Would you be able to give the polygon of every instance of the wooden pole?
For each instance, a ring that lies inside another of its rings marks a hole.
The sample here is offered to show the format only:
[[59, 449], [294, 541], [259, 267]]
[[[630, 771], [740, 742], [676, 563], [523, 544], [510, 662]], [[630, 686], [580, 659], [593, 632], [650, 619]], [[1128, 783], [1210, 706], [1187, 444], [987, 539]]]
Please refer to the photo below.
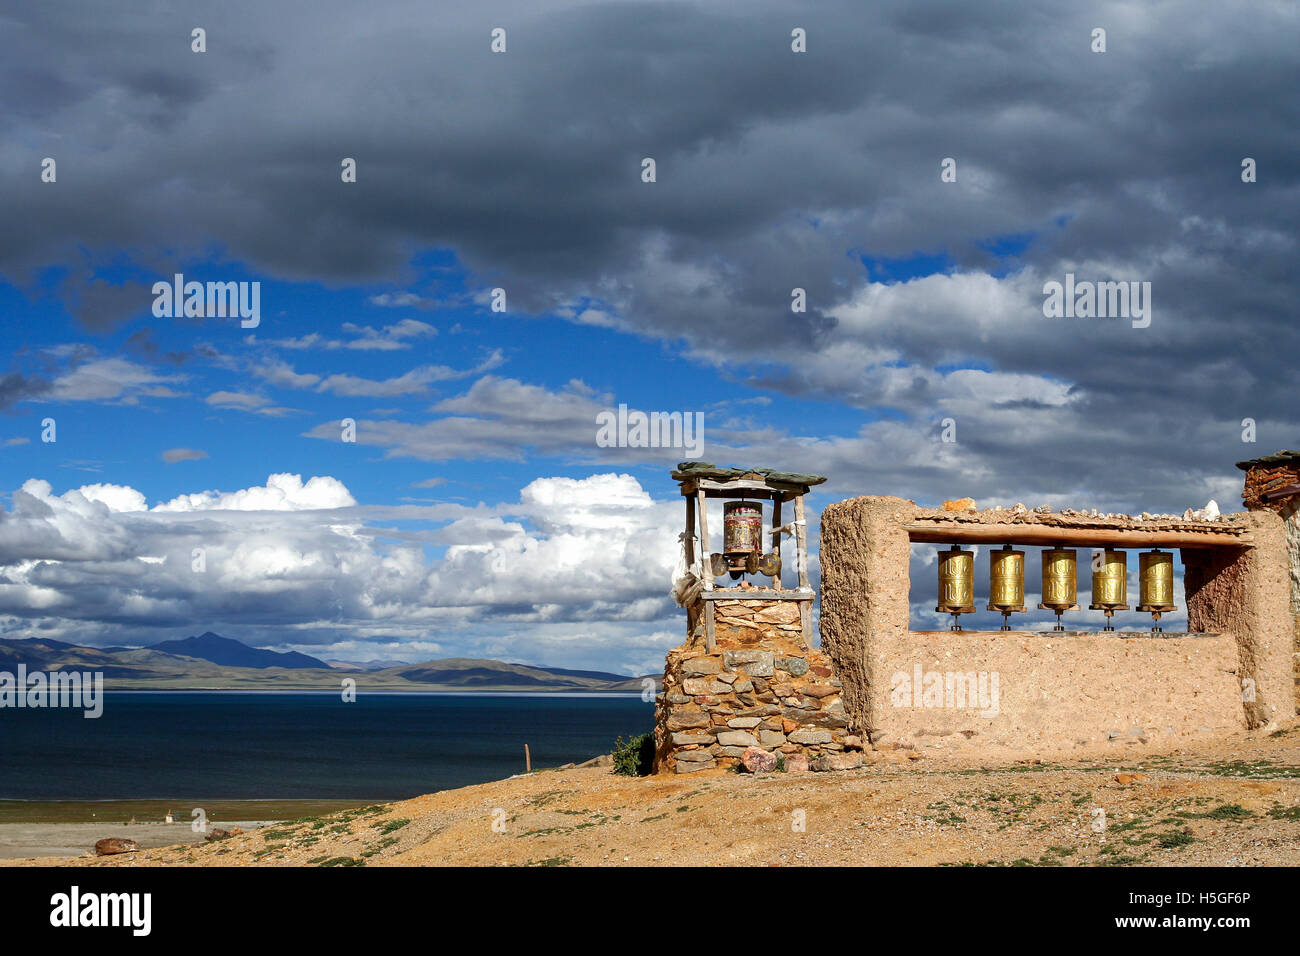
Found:
[[690, 497], [685, 497], [686, 510], [685, 539], [685, 555], [688, 572], [693, 565], [695, 560], [695, 545], [694, 541], [695, 531], [695, 504]]
[[[707, 499], [704, 489], [697, 491], [697, 499], [699, 511], [699, 524], [701, 563], [703, 578], [703, 587], [706, 592], [714, 590], [714, 581], [710, 564], [710, 543], [707, 519]], [[703, 610], [705, 619], [705, 642], [706, 652], [712, 653], [715, 642], [715, 623], [713, 602], [705, 601]]]
[[771, 548], [777, 560], [777, 567], [776, 572], [772, 577], [772, 587], [779, 591], [782, 587], [780, 561], [781, 555], [781, 535], [780, 531], [782, 510], [782, 500], [779, 494], [774, 495], [771, 524]]
[[531, 773], [531, 760], [529, 744], [524, 745], [526, 768], [526, 772]]
[[[810, 588], [808, 573], [806, 520], [803, 494], [794, 498], [795, 512], [796, 559], [799, 589], [806, 589]], [[799, 603], [802, 634], [805, 646], [811, 647], [811, 601], [803, 601]]]

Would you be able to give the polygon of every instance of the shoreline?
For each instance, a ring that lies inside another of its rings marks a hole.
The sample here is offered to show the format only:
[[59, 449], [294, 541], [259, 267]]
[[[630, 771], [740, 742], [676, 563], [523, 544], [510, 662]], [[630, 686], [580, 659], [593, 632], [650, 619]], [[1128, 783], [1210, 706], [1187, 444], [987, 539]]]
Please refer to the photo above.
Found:
[[[0, 800], [0, 859], [75, 858], [92, 853], [97, 840], [109, 837], [133, 839], [143, 850], [182, 844], [203, 844], [211, 830], [238, 827], [248, 833], [270, 824], [321, 816], [379, 803], [375, 800], [278, 800], [274, 799], [222, 800]], [[191, 812], [195, 807], [203, 809], [208, 821], [206, 833], [193, 831]], [[173, 814], [173, 824], [162, 822], [168, 810]]]
[[[184, 798], [102, 799], [0, 799], [0, 827], [11, 825], [99, 825], [112, 828], [128, 825], [133, 818], [137, 825], [155, 825], [188, 828], [193, 808], [202, 808], [210, 820], [245, 820], [278, 821], [337, 812], [348, 809], [402, 798], [318, 799], [204, 799]], [[172, 812], [175, 823], [169, 825], [162, 822], [168, 810]]]

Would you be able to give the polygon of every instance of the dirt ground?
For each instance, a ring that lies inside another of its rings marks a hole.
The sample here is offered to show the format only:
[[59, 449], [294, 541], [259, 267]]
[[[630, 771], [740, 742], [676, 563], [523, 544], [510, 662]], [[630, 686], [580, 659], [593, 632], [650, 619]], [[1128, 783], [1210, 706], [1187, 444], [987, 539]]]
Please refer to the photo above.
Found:
[[957, 757], [935, 757], [904, 751], [870, 755], [869, 765], [853, 771], [752, 776], [721, 772], [629, 779], [599, 768], [542, 771], [502, 781], [269, 826], [219, 841], [182, 844], [116, 856], [0, 861], [4, 865], [175, 866], [506, 865], [1086, 865], [1300, 865], [1300, 728], [1293, 723], [1270, 732], [1258, 731], [1159, 755], [1130, 748], [1089, 752], [1050, 762], [1028, 758], [992, 768]]

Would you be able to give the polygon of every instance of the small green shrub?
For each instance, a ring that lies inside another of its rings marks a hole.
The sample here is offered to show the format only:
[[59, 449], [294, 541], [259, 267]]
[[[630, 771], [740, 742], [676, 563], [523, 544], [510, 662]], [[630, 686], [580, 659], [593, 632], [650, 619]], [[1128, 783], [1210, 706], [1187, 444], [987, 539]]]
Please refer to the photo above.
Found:
[[624, 741], [621, 736], [616, 739], [612, 751], [613, 767], [616, 774], [631, 776], [646, 776], [652, 772], [654, 757], [654, 741], [652, 733], [645, 733]]

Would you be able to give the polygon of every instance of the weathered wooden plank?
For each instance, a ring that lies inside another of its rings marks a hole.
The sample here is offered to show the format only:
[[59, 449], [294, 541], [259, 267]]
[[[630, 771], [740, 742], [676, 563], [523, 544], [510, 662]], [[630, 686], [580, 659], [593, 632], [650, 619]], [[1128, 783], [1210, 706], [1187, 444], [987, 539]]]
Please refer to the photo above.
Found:
[[702, 491], [710, 498], [749, 497], [770, 498], [791, 501], [803, 490], [798, 486], [771, 486], [761, 482], [749, 481], [717, 482], [703, 479], [681, 482], [681, 495], [691, 497]]
[[701, 594], [701, 599], [705, 601], [725, 601], [738, 600], [761, 601], [792, 601], [811, 602], [816, 596], [811, 589], [804, 591], [795, 590], [763, 591], [732, 589], [720, 588]]

